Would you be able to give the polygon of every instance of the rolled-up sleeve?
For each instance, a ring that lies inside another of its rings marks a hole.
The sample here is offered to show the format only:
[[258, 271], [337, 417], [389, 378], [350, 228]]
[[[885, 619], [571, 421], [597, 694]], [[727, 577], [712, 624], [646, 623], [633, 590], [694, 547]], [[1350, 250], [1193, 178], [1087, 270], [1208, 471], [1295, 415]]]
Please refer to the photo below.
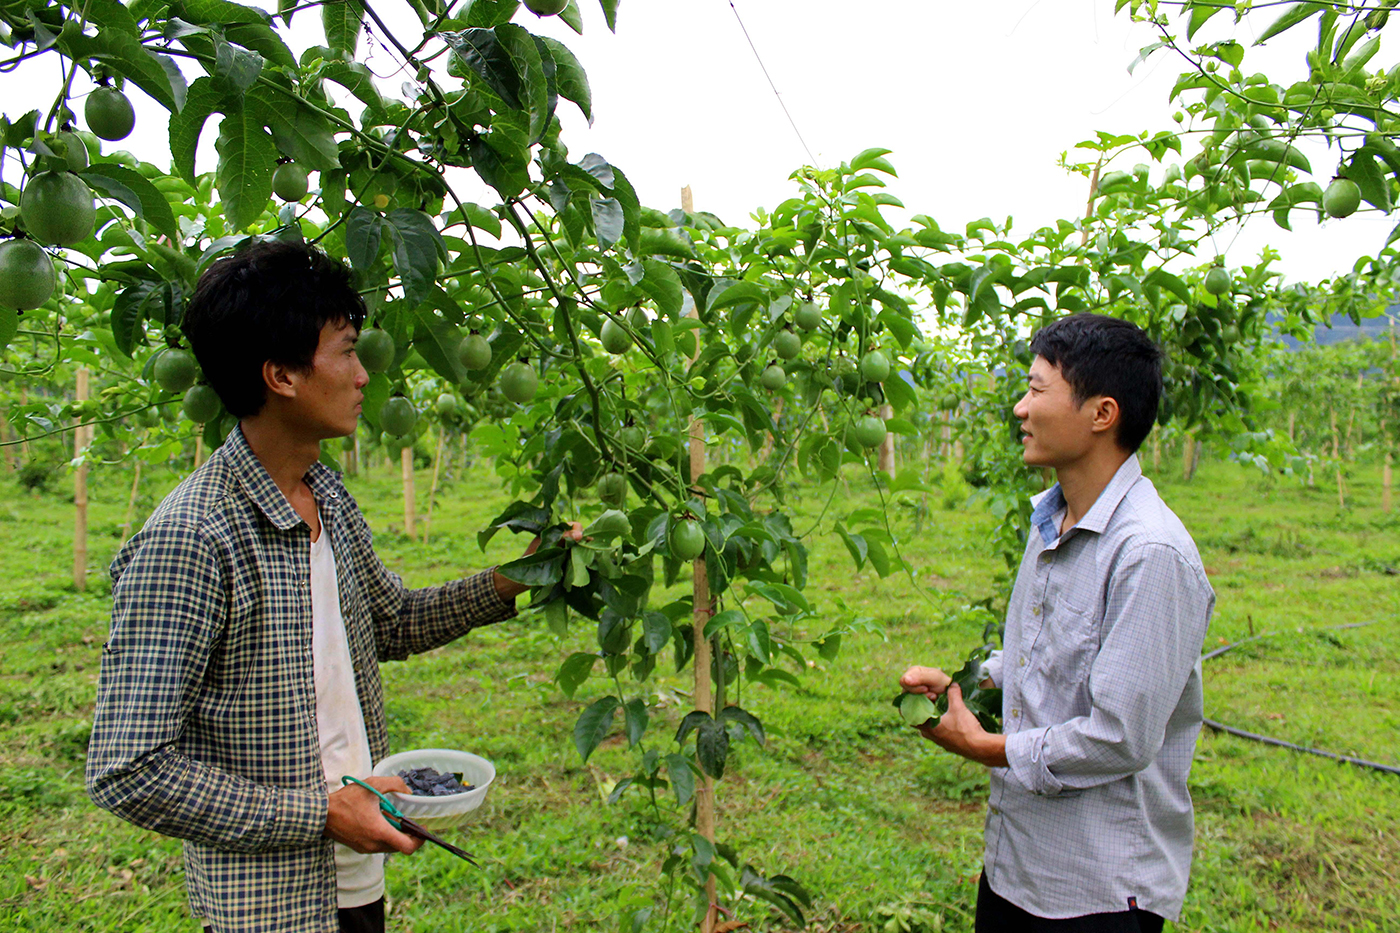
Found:
[[982, 665], [980, 673], [982, 678], [991, 680], [994, 686], [1000, 687], [1002, 683], [1002, 676], [1003, 654], [1001, 648], [991, 652]]
[[1006, 754], [1011, 776], [1034, 794], [1055, 795], [1108, 783], [1147, 768], [1161, 749], [1169, 719], [1177, 706], [1195, 664], [1205, 633], [1213, 594], [1206, 580], [1174, 548], [1163, 544], [1145, 544], [1123, 555], [1111, 574], [1103, 625], [1103, 642], [1089, 672], [1090, 713], [1056, 724], [1020, 731], [1007, 737]]
[[376, 654], [380, 661], [398, 660], [442, 646], [479, 627], [516, 616], [515, 600], [501, 598], [495, 586], [493, 568], [463, 579], [436, 586], [413, 589], [407, 587], [400, 576], [386, 568], [373, 549], [370, 529], [357, 508], [352, 510], [349, 527], [358, 570], [373, 622]]

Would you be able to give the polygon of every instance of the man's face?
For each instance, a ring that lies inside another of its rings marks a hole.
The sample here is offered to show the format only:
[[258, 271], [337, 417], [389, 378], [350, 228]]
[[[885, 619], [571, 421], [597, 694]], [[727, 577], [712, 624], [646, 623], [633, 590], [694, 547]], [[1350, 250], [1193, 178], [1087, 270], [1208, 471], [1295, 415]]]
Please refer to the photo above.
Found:
[[1059, 468], [1074, 462], [1088, 452], [1095, 440], [1093, 428], [1095, 399], [1087, 399], [1081, 406], [1075, 403], [1071, 387], [1058, 368], [1037, 354], [1029, 370], [1027, 391], [1014, 408], [1014, 413], [1021, 423], [1024, 462], [1029, 466]]
[[326, 323], [322, 328], [311, 368], [308, 372], [293, 374], [297, 380], [296, 410], [308, 433], [314, 433], [321, 439], [346, 436], [355, 433], [363, 399], [363, 389], [370, 379], [354, 351], [359, 330], [347, 321]]

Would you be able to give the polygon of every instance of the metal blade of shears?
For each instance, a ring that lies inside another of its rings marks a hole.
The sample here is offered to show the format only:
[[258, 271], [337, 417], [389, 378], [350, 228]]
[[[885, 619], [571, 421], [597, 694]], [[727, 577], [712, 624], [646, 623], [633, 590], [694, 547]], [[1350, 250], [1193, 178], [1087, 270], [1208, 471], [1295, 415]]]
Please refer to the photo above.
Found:
[[409, 818], [400, 816], [398, 820], [400, 830], [408, 835], [415, 836], [430, 842], [434, 843], [460, 858], [464, 859], [476, 867], [481, 867], [467, 852], [443, 839]]

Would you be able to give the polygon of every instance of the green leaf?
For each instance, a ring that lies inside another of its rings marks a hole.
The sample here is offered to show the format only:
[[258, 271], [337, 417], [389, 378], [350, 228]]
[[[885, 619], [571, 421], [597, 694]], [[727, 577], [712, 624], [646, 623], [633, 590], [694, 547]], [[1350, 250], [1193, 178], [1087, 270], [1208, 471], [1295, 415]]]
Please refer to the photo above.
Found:
[[673, 626], [669, 618], [660, 612], [650, 611], [643, 614], [642, 622], [643, 626], [642, 643], [647, 652], [651, 654], [657, 654], [663, 649], [672, 636]]
[[264, 23], [249, 23], [240, 25], [230, 26], [225, 29], [225, 36], [231, 41], [259, 53], [266, 59], [278, 65], [291, 69], [297, 68], [297, 61], [290, 49], [277, 33], [269, 26]]
[[698, 726], [696, 746], [697, 759], [703, 771], [715, 779], [722, 778], [729, 748], [729, 739], [727, 730], [722, 724], [708, 718]]
[[850, 169], [853, 174], [868, 169], [873, 169], [897, 177], [897, 172], [884, 156], [890, 154], [891, 150], [880, 148], [869, 148], [858, 154], [850, 163]]
[[[466, 377], [466, 371], [462, 368], [457, 355], [457, 349], [461, 341], [461, 334], [456, 326], [440, 317], [429, 308], [420, 308], [417, 313], [417, 320], [414, 328], [412, 346], [437, 374], [453, 384], [460, 384]], [[450, 301], [435, 285], [431, 289], [443, 299]]]
[[622, 207], [624, 219], [623, 233], [631, 250], [636, 253], [640, 250], [641, 240], [641, 209], [638, 197], [630, 182], [621, 170], [613, 166], [614, 193]]
[[189, 86], [185, 105], [178, 113], [172, 114], [169, 123], [169, 138], [174, 167], [184, 179], [193, 185], [197, 183], [195, 168], [195, 158], [199, 139], [204, 125], [210, 115], [220, 109], [224, 96], [211, 77], [202, 76]]
[[591, 126], [593, 119], [591, 105], [591, 91], [585, 71], [577, 59], [569, 49], [557, 40], [549, 37], [540, 37], [554, 61], [556, 69], [555, 79], [559, 95], [576, 104]]
[[176, 0], [170, 4], [171, 14], [192, 24], [215, 26], [233, 24], [267, 24], [271, 22], [271, 16], [264, 10], [231, 2], [227, 0]]
[[599, 0], [604, 13], [606, 22], [609, 30], [615, 33], [616, 31], [617, 10], [621, 0]]
[[93, 187], [105, 191], [113, 197], [125, 204], [161, 233], [178, 243], [181, 238], [172, 208], [164, 196], [151, 182], [138, 172], [113, 163], [94, 163], [79, 174]]
[[1322, 9], [1327, 8], [1329, 4], [1322, 2], [1300, 2], [1293, 5], [1259, 35], [1254, 43], [1256, 46], [1261, 44], [1302, 22]]
[[747, 711], [737, 706], [727, 706], [721, 713], [719, 718], [721, 722], [736, 722], [743, 726], [760, 746], [766, 744], [766, 733], [759, 719]]
[[309, 108], [306, 104], [271, 87], [261, 85], [248, 92], [245, 101], [250, 102], [256, 101], [256, 113], [272, 131], [274, 140], [279, 150], [299, 163], [303, 168], [328, 171], [340, 168], [338, 147], [335, 140], [333, 127], [327, 119]]
[[917, 408], [918, 397], [913, 388], [897, 369], [882, 385], [887, 400], [896, 411], [901, 413], [909, 409]]
[[144, 47], [135, 36], [118, 30], [103, 30], [92, 36], [84, 34], [76, 20], [69, 20], [60, 34], [58, 47], [74, 59], [100, 61], [113, 71], [135, 84], [173, 113], [181, 109], [185, 99], [187, 87], [177, 68], [172, 75], [160, 57]]
[[259, 120], [244, 108], [225, 114], [215, 146], [220, 158], [215, 179], [229, 227], [235, 231], [243, 230], [257, 220], [267, 208], [271, 192], [271, 178], [276, 166], [277, 152], [275, 144]]
[[713, 615], [707, 622], [703, 633], [705, 638], [711, 637], [727, 628], [741, 624], [745, 619], [743, 612], [737, 609], [729, 609]]
[[747, 644], [752, 657], [756, 658], [766, 664], [772, 661], [772, 639], [767, 623], [761, 620], [757, 620], [752, 623], [749, 630]]
[[377, 258], [382, 242], [382, 216], [362, 206], [356, 206], [347, 215], [345, 223], [345, 242], [347, 255], [355, 269], [362, 272], [369, 269]]
[[533, 554], [499, 565], [496, 570], [505, 578], [529, 587], [550, 586], [559, 582], [563, 576], [563, 563], [567, 556], [566, 552], [560, 548], [542, 548]]
[[231, 44], [217, 36], [213, 36], [216, 53], [214, 76], [240, 93], [246, 91], [256, 82], [264, 67], [264, 58], [255, 52]]
[[383, 99], [374, 83], [372, 74], [366, 66], [358, 62], [349, 62], [331, 61], [324, 64], [321, 73], [322, 77], [339, 84], [368, 106], [378, 109], [384, 108]]
[[617, 710], [620, 704], [618, 698], [610, 694], [600, 698], [583, 711], [574, 727], [574, 739], [576, 748], [585, 762], [610, 731]]
[[161, 299], [162, 288], [155, 282], [141, 281], [125, 289], [116, 296], [111, 313], [111, 325], [114, 341], [121, 352], [129, 358], [143, 333], [141, 325], [144, 320], [150, 317], [150, 304]]
[[842, 523], [838, 522], [834, 529], [845, 545], [853, 560], [857, 571], [863, 568], [868, 554], [868, 547], [862, 535], [849, 533]]
[[642, 698], [638, 697], [629, 701], [625, 707], [625, 725], [629, 747], [635, 747], [644, 735], [649, 721], [649, 717], [645, 702]]
[[1190, 4], [1191, 14], [1187, 29], [1187, 36], [1190, 40], [1204, 23], [1225, 7], [1225, 3], [1214, 0], [1195, 0]]
[[594, 654], [577, 652], [570, 655], [561, 665], [554, 679], [566, 696], [572, 699], [578, 687], [590, 676], [598, 656]]
[[136, 19], [125, 5], [115, 0], [85, 0], [82, 9], [89, 21], [100, 26], [105, 30], [117, 30], [139, 38], [141, 31]]
[[673, 268], [667, 263], [652, 259], [645, 259], [641, 262], [646, 273], [638, 286], [652, 298], [661, 313], [672, 318], [678, 317], [683, 307], [684, 296], [683, 287], [679, 277]]
[[326, 0], [321, 9], [323, 25], [328, 47], [345, 51], [348, 58], [353, 58], [363, 23], [364, 13], [362, 5], [356, 0]]
[[693, 798], [695, 790], [695, 776], [694, 767], [686, 756], [676, 753], [671, 753], [666, 756], [667, 771], [670, 782], [677, 799], [678, 804], [683, 806]]
[[1388, 213], [1392, 207], [1389, 179], [1381, 161], [1373, 150], [1364, 147], [1355, 153], [1350, 161], [1343, 166], [1342, 174], [1357, 184], [1363, 198], [1372, 205]]
[[457, 33], [443, 33], [442, 37], [467, 66], [471, 68], [506, 106], [516, 110], [524, 109], [521, 100], [522, 81], [511, 55], [499, 40], [494, 29], [474, 28]]
[[596, 234], [600, 246], [605, 249], [613, 246], [623, 237], [624, 217], [621, 205], [616, 198], [592, 198], [589, 203]]
[[393, 246], [393, 263], [402, 283], [406, 300], [414, 308], [426, 298], [435, 281], [439, 259], [447, 259], [447, 250], [439, 232], [425, 212], [409, 208], [397, 208], [385, 216]]

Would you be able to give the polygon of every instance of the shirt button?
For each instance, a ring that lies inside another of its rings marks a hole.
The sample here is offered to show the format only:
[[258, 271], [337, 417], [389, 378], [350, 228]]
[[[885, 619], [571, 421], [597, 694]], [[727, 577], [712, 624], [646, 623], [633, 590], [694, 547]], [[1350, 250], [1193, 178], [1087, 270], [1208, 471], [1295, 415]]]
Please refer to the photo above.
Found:
[[996, 807], [991, 805], [990, 812], [994, 815], [1000, 815], [1000, 810]]
[[1042, 609], [1041, 604], [1034, 604], [1031, 609], [1031, 615], [1038, 617], [1041, 615]]
[[1013, 718], [1019, 718], [1020, 713], [1019, 709], [1014, 709], [1010, 712]]
[[1018, 666], [1022, 667], [1026, 666], [1027, 662], [1026, 658], [1023, 657], [1019, 659]]

